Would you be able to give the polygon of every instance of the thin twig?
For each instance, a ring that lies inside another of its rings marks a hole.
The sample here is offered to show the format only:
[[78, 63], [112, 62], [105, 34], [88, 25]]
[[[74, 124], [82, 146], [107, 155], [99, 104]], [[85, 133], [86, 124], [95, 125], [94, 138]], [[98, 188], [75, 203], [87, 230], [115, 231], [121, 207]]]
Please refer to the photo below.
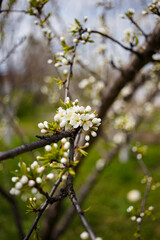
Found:
[[116, 43], [124, 49], [133, 53], [137, 55], [138, 55], [140, 54], [136, 51], [135, 51], [131, 48], [124, 45], [119, 41], [110, 36], [106, 34], [96, 30], [92, 30], [91, 33], [99, 34], [100, 35], [107, 38]]
[[73, 71], [73, 65], [76, 54], [76, 49], [78, 45], [78, 43], [76, 43], [73, 49], [73, 53], [72, 57], [70, 61], [69, 73], [68, 73], [65, 85], [65, 100], [66, 102], [66, 98], [69, 96], [69, 91], [70, 81], [72, 77]]
[[12, 48], [7, 54], [0, 62], [0, 64], [4, 63], [14, 52], [21, 44], [23, 44], [26, 39], [26, 37], [25, 37], [21, 38], [21, 40], [16, 44], [12, 47]]
[[8, 9], [2, 9], [1, 11], [0, 9], [0, 13], [23, 13], [27, 14], [27, 11], [25, 10], [20, 10], [12, 9], [14, 10]]
[[148, 36], [143, 30], [135, 21], [133, 18], [128, 17], [129, 19], [137, 28], [142, 34], [146, 39]]
[[[47, 199], [44, 203], [40, 210], [39, 211], [39, 212], [32, 225], [24, 239], [24, 240], [28, 240], [31, 235], [33, 231], [36, 227], [39, 220], [44, 212], [46, 208], [50, 203], [51, 202]], [[52, 198], [52, 197], [55, 192], [61, 181], [61, 178], [59, 178], [54, 185], [49, 195], [50, 198]]]
[[[73, 186], [73, 175], [72, 177], [69, 173], [67, 181], [67, 185], [68, 195], [79, 216], [83, 224], [89, 235], [92, 240], [95, 240], [95, 236], [96, 237], [90, 226], [87, 221], [84, 215], [84, 213], [81, 208], [77, 200]], [[74, 139], [75, 139], [74, 137], [70, 137], [70, 141], [69, 158], [69, 162], [73, 161], [74, 159]]]
[[81, 208], [78, 202], [74, 191], [72, 181], [73, 183], [73, 178], [70, 174], [68, 177], [68, 195], [79, 216], [85, 228], [89, 235], [92, 240], [95, 240], [96, 237], [90, 226], [87, 221], [84, 215], [84, 213]]
[[[141, 202], [140, 213], [140, 217], [142, 212], [144, 215], [145, 210], [145, 206], [147, 198], [149, 194], [151, 188], [152, 180], [151, 174], [148, 169], [143, 160], [141, 159], [139, 159], [138, 162], [143, 171], [147, 176], [147, 183], [144, 195]], [[137, 240], [140, 240], [141, 239], [140, 232], [141, 227], [143, 218], [141, 218], [141, 222], [138, 222], [137, 227], [137, 234], [138, 232]]]

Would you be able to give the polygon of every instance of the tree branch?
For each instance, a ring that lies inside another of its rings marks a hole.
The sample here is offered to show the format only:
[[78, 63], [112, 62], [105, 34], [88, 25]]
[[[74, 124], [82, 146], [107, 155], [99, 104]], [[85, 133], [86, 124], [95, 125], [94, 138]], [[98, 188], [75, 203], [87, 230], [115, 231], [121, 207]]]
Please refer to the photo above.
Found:
[[49, 199], [46, 200], [41, 208], [40, 207], [39, 213], [35, 219], [32, 225], [24, 239], [24, 240], [28, 240], [31, 235], [33, 231], [36, 227], [39, 220], [44, 212], [46, 208], [50, 203], [50, 198], [52, 198], [52, 197], [55, 192], [61, 181], [61, 178], [59, 178], [54, 185], [49, 195]]
[[124, 49], [133, 53], [137, 55], [138, 55], [140, 54], [136, 51], [135, 51], [131, 48], [124, 45], [119, 41], [110, 36], [106, 34], [96, 30], [92, 30], [91, 33], [99, 34], [100, 35], [111, 40], [112, 41], [116, 43]]
[[0, 9], [0, 13], [23, 13], [27, 14], [27, 11], [25, 10], [20, 10], [12, 9], [14, 10], [8, 9], [2, 9], [1, 11]]
[[70, 65], [69, 72], [67, 76], [67, 79], [65, 85], [65, 102], [66, 100], [66, 99], [69, 95], [69, 89], [70, 81], [72, 76], [73, 70], [73, 64], [76, 54], [76, 49], [78, 45], [78, 43], [76, 43], [73, 49], [73, 53], [72, 57], [70, 61]]
[[[88, 223], [80, 206], [77, 200], [73, 186], [73, 178], [69, 173], [67, 181], [67, 185], [68, 195], [79, 216], [83, 224], [89, 235], [92, 240], [95, 240], [95, 235]], [[69, 156], [69, 162], [73, 161], [74, 159], [74, 143], [75, 137], [72, 136], [70, 139], [70, 143]]]
[[62, 138], [66, 138], [72, 136], [70, 135], [77, 131], [77, 129], [74, 129], [72, 128], [66, 131], [62, 131], [53, 135], [46, 136], [46, 138], [42, 139], [39, 140], [34, 142], [23, 145], [20, 146], [7, 151], [3, 152], [0, 153], [0, 162], [7, 159], [12, 158], [23, 153], [31, 151], [35, 149], [43, 147], [48, 144], [55, 143], [62, 139]]
[[135, 21], [133, 18], [128, 17], [129, 19], [136, 27], [142, 34], [146, 39], [148, 36], [143, 30]]

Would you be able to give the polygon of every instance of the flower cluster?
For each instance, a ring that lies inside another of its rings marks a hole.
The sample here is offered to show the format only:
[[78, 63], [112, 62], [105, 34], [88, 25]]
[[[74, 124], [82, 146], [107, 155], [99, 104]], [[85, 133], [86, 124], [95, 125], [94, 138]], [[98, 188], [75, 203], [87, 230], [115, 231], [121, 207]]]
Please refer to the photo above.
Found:
[[52, 172], [48, 172], [50, 173], [41, 175], [44, 172], [45, 168], [45, 166], [40, 165], [36, 160], [29, 165], [27, 167], [26, 163], [23, 162], [18, 164], [19, 169], [15, 170], [15, 175], [16, 176], [12, 177], [12, 182], [16, 184], [15, 185], [10, 191], [10, 194], [15, 195], [19, 195], [24, 192], [27, 188], [31, 190], [31, 193], [35, 195], [36, 194], [39, 192], [37, 191], [41, 192], [42, 186], [45, 181], [50, 180], [54, 178], [54, 173]]
[[65, 127], [70, 127], [70, 126], [74, 128], [82, 127], [84, 131], [91, 131], [91, 135], [95, 137], [97, 136], [96, 132], [98, 128], [101, 123], [101, 119], [96, 117], [97, 115], [92, 110], [90, 106], [85, 107], [81, 106], [78, 105], [78, 99], [77, 99], [73, 102], [72, 103], [68, 97], [66, 103], [63, 103], [61, 100], [62, 107], [59, 107], [55, 116], [54, 115], [54, 120], [55, 122], [51, 124], [46, 121], [39, 123], [38, 126], [43, 134], [47, 133], [51, 130], [55, 131], [58, 129], [62, 129]]
[[129, 18], [133, 18], [134, 13], [135, 15], [135, 10], [131, 8], [129, 8], [127, 12], [124, 14]]
[[[78, 100], [76, 100], [72, 103], [68, 97], [66, 104], [66, 109], [62, 108], [64, 107], [59, 107], [57, 111], [57, 113], [54, 117], [54, 120], [59, 123], [60, 127], [62, 128], [66, 126], [67, 125], [69, 125], [75, 128], [82, 127], [84, 131], [86, 131], [90, 130], [93, 137], [97, 136], [95, 131], [99, 128], [98, 127], [101, 123], [101, 119], [96, 117], [95, 112], [91, 112], [92, 110], [90, 106], [85, 107], [81, 106], [78, 105]], [[67, 106], [68, 103], [68, 108]]]
[[134, 29], [128, 28], [124, 30], [123, 35], [122, 41], [125, 43], [127, 43], [131, 44], [132, 48], [134, 46], [137, 46], [139, 42], [137, 35], [133, 30]]
[[152, 218], [153, 219], [154, 219], [152, 215], [152, 213], [154, 209], [154, 208], [153, 206], [149, 206], [147, 210], [146, 208], [145, 211], [138, 212], [140, 211], [138, 210], [136, 210], [133, 206], [130, 206], [127, 208], [127, 212], [130, 216], [131, 221], [137, 221], [135, 222], [139, 223], [141, 222], [143, 217], [146, 216], [151, 216]]
[[160, 16], [160, 11], [159, 13], [160, 8], [160, 4], [159, 0], [153, 0], [152, 3], [148, 4], [148, 8], [150, 12], [156, 15]]
[[115, 119], [115, 128], [117, 129], [121, 129], [127, 131], [132, 131], [134, 128], [136, 123], [135, 121], [135, 117], [134, 119], [133, 115], [129, 114], [125, 114], [127, 115], [120, 116]]
[[147, 146], [145, 145], [136, 145], [132, 147], [132, 153], [133, 151], [136, 155], [136, 157], [138, 160], [142, 159], [142, 157], [146, 154], [147, 150]]

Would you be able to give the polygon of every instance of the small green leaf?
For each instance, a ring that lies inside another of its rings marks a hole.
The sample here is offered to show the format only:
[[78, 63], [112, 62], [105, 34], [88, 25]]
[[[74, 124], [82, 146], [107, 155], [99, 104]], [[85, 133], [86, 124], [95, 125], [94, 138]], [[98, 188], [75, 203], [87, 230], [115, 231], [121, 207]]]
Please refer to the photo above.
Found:
[[81, 155], [87, 156], [89, 154], [87, 152], [82, 149], [78, 149], [78, 151], [79, 151]]
[[69, 173], [73, 176], [77, 175], [76, 174], [73, 168], [69, 168]]
[[82, 26], [80, 22], [75, 18], [76, 19], [74, 19], [76, 24], [80, 27]]
[[62, 102], [64, 101], [60, 99], [60, 102], [62, 106], [62, 108], [66, 110], [66, 106], [64, 102]]

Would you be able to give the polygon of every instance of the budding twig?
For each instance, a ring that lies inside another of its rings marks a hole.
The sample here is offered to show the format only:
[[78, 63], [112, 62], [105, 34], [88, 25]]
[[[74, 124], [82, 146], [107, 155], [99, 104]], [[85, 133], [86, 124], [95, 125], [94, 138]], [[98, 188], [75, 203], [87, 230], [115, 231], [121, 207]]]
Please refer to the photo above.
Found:
[[[34, 229], [35, 229], [40, 218], [44, 212], [46, 208], [49, 204], [50, 202], [49, 203], [48, 198], [44, 203], [42, 207], [40, 208], [39, 212], [32, 225], [27, 234], [23, 240], [28, 240], [32, 233]], [[55, 192], [61, 181], [61, 178], [59, 178], [54, 185], [49, 195], [49, 198], [53, 198], [52, 197]]]

